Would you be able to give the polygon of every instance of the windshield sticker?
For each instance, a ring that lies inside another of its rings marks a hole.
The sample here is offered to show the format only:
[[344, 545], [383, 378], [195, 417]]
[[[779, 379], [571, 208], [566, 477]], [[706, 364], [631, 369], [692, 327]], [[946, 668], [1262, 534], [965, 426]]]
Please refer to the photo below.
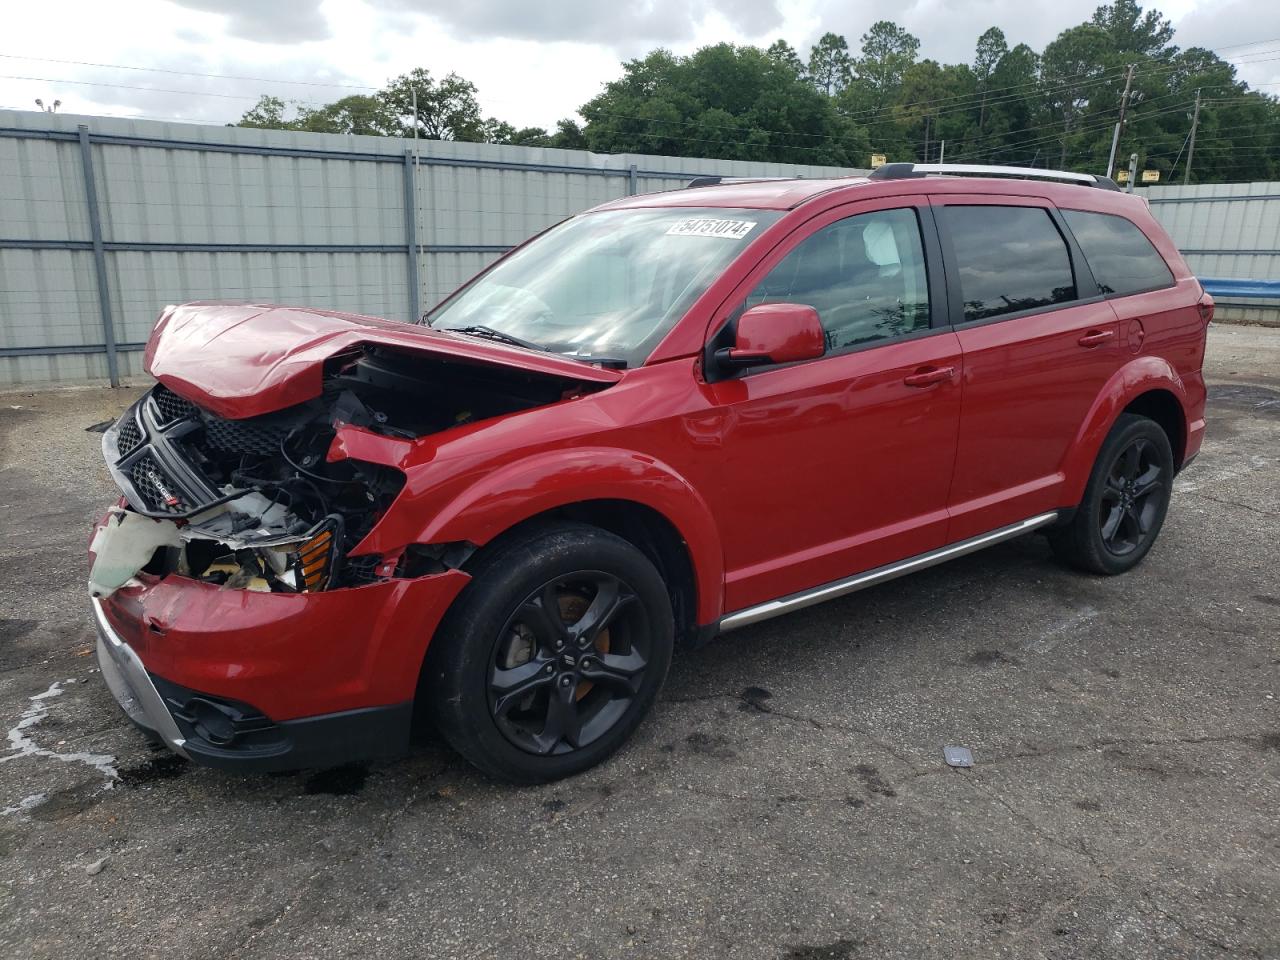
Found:
[[666, 231], [666, 235], [677, 236], [712, 237], [739, 240], [743, 238], [757, 225], [752, 221], [700, 218], [691, 218], [676, 223]]

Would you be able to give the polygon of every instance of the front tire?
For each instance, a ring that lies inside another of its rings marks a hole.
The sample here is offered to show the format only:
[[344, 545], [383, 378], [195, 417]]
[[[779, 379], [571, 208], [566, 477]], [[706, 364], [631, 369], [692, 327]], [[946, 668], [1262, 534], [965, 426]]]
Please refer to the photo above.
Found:
[[1150, 419], [1132, 414], [1122, 414], [1105, 440], [1093, 468], [1083, 498], [1070, 523], [1049, 533], [1049, 542], [1059, 559], [1077, 568], [1102, 575], [1116, 575], [1132, 569], [1146, 556], [1159, 534], [1169, 506], [1175, 469], [1170, 443], [1162, 428]]
[[652, 706], [670, 663], [674, 639], [674, 622], [668, 588], [653, 564], [632, 544], [604, 530], [583, 524], [567, 523], [515, 536], [483, 555], [472, 573], [473, 579], [446, 618], [429, 648], [420, 691], [442, 737], [464, 758], [493, 777], [521, 783], [547, 782], [575, 774], [603, 761], [626, 741]]

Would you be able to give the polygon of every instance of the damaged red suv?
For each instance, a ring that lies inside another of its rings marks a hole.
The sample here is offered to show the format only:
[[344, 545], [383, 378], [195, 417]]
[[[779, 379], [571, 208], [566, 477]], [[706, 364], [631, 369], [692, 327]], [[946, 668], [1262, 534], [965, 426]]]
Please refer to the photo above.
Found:
[[893, 164], [866, 178], [721, 183], [616, 201], [555, 226], [503, 258], [414, 325], [318, 310], [234, 303], [192, 303], [164, 311], [146, 348], [146, 369], [159, 381], [104, 437], [105, 458], [124, 495], [95, 527], [90, 581], [104, 677], [128, 715], [151, 737], [198, 763], [246, 771], [312, 767], [403, 753], [419, 716], [482, 771], [519, 782], [546, 781], [587, 769], [621, 746], [654, 703], [677, 641], [697, 641], [887, 580], [1037, 529], [1064, 561], [1101, 575], [1126, 572], [1148, 553], [1164, 521], [1174, 477], [1198, 452], [1204, 428], [1203, 350], [1213, 305], [1142, 201], [1091, 175]]

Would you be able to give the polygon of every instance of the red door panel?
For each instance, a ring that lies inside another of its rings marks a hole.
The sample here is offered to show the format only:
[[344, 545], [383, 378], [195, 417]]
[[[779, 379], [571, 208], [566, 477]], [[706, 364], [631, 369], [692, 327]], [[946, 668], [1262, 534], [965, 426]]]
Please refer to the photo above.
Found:
[[951, 499], [952, 525], [948, 540], [955, 542], [1068, 504], [1062, 502], [1063, 464], [1071, 444], [1100, 391], [1119, 364], [1118, 323], [1108, 302], [1099, 301], [1040, 314], [958, 329], [957, 334], [965, 357], [964, 406]]
[[[959, 423], [961, 360], [958, 338], [948, 330], [931, 335], [705, 386], [711, 404], [724, 413], [722, 461], [724, 466], [721, 530], [726, 569], [725, 610], [733, 611], [945, 545], [947, 526], [946, 505]], [[913, 386], [905, 382], [914, 376], [926, 381]]]
[[[955, 469], [950, 498], [952, 520], [947, 540], [955, 542], [1070, 504], [1064, 501], [1064, 463], [1071, 445], [1100, 391], [1121, 363], [1120, 327], [1114, 310], [1105, 300], [1095, 300], [961, 323], [955, 328], [964, 358], [963, 404]], [[979, 195], [953, 195], [935, 200], [936, 206], [1037, 207], [1050, 212], [1051, 204], [1038, 198]], [[1096, 289], [1075, 262], [1076, 283], [1087, 297]], [[1038, 264], [1045, 248], [1030, 249], [1021, 265]], [[968, 297], [965, 274], [956, 270], [963, 300]], [[1012, 263], [1018, 263], [1017, 237], [1010, 238]], [[1062, 270], [1068, 266], [1066, 238], [1062, 238]], [[953, 249], [965, 243], [965, 236], [952, 237]], [[951, 221], [943, 214], [941, 221], [946, 235]], [[968, 260], [981, 265], [982, 257], [977, 254]]]

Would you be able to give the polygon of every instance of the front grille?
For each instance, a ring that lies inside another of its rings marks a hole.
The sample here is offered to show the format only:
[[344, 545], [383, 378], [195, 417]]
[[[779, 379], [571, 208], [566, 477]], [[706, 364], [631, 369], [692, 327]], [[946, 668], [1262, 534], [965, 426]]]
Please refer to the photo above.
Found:
[[126, 455], [134, 450], [144, 439], [131, 410], [122, 418], [116, 439], [118, 452], [122, 456]]
[[189, 419], [195, 416], [197, 412], [196, 406], [162, 385], [157, 385], [152, 391], [151, 395], [158, 411], [158, 421], [162, 424], [167, 424], [178, 420]]
[[278, 455], [282, 442], [289, 432], [288, 427], [280, 424], [250, 420], [227, 420], [205, 413], [202, 418], [207, 442], [213, 447], [230, 452], [265, 456]]
[[184, 513], [189, 509], [188, 505], [176, 489], [173, 481], [149, 452], [134, 460], [129, 469], [129, 475], [133, 488], [153, 512]]

